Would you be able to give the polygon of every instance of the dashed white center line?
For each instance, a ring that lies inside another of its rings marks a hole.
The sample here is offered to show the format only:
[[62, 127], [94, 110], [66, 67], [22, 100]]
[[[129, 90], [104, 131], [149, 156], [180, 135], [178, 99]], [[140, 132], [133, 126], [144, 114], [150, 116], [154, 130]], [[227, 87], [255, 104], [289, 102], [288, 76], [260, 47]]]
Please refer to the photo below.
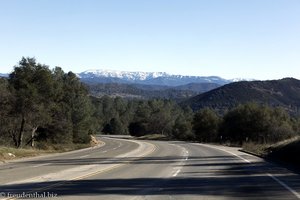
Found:
[[186, 161], [188, 160], [189, 156], [189, 151], [185, 148], [179, 145], [171, 144], [172, 145], [176, 146], [180, 146], [182, 150], [181, 152], [181, 156], [183, 157], [179, 163], [177, 163], [181, 166], [179, 167], [174, 167], [173, 170], [172, 177], [174, 177], [178, 176], [178, 175], [181, 171], [183, 167], [184, 166]]
[[179, 169], [171, 176], [175, 177], [180, 173], [181, 169]]
[[33, 166], [31, 167], [36, 168], [38, 167], [50, 165], [50, 163], [43, 163], [45, 164], [41, 164]]
[[82, 156], [78, 157], [80, 158], [84, 158], [90, 156], [88, 155], [84, 155]]

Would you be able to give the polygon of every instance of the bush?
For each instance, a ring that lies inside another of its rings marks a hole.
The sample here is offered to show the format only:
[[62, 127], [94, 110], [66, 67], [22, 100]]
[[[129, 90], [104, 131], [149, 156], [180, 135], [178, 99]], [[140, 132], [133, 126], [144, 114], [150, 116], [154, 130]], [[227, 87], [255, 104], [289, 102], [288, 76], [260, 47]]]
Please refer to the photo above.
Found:
[[293, 128], [293, 122], [288, 114], [283, 109], [275, 108], [271, 108], [267, 106], [262, 106], [252, 103], [248, 103], [250, 104], [241, 105], [234, 109], [228, 112], [224, 117], [220, 134], [222, 135], [224, 140], [228, 140], [232, 142], [238, 142], [239, 144], [250, 141], [257, 143], [270, 143], [277, 142], [281, 140], [289, 138], [296, 134]]

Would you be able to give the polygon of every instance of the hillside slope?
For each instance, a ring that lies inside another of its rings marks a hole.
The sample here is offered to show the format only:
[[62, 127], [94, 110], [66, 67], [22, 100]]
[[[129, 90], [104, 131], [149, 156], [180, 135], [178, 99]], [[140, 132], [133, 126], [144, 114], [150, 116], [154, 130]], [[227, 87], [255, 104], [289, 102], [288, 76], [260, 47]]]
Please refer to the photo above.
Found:
[[293, 169], [297, 169], [299, 172], [300, 168], [300, 161], [299, 157], [300, 149], [300, 138], [298, 137], [288, 142], [284, 143], [283, 141], [281, 145], [274, 145], [265, 150], [270, 153], [267, 154], [267, 158], [283, 164], [285, 164], [292, 168]]
[[219, 87], [220, 85], [213, 83], [194, 83], [175, 87], [155, 85], [130, 84], [110, 83], [106, 83], [100, 84], [85, 84], [88, 86], [90, 93], [94, 96], [100, 97], [105, 95], [114, 96], [119, 96], [127, 98], [131, 98], [152, 99], [156, 98], [165, 99], [172, 99], [176, 101], [180, 101], [191, 97], [210, 90]]
[[207, 92], [196, 96], [191, 98], [182, 104], [188, 105], [194, 110], [198, 110], [205, 107], [208, 107], [223, 111], [243, 103], [250, 102], [256, 102], [260, 104], [266, 104], [272, 106], [281, 106], [293, 113], [298, 113], [300, 108], [300, 81], [296, 79], [290, 78], [280, 79], [282, 80], [260, 81], [246, 81], [231, 83]]

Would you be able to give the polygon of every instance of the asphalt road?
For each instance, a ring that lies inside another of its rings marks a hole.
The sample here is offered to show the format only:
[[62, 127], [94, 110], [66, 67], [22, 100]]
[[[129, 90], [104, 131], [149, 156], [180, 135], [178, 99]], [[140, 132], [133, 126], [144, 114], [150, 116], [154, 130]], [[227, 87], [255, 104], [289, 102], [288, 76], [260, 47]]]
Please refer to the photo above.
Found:
[[96, 148], [16, 161], [0, 165], [0, 199], [13, 199], [17, 196], [29, 199], [89, 199], [130, 199], [134, 200], [147, 199], [238, 199], [300, 199], [300, 176], [284, 168], [269, 163], [259, 158], [241, 152], [236, 148], [173, 141], [168, 142], [154, 141], [136, 141], [128, 139], [108, 138], [100, 138], [106, 144]]

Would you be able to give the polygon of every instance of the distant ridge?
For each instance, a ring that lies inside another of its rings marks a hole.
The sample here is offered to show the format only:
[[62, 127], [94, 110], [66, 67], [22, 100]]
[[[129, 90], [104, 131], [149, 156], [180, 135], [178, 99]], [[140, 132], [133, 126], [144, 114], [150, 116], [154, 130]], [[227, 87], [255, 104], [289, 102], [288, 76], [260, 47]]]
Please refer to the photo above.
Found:
[[100, 83], [96, 84], [86, 84], [89, 90], [91, 95], [99, 97], [106, 95], [113, 96], [113, 97], [118, 96], [125, 98], [148, 99], [171, 99], [179, 102], [186, 99], [196, 95], [210, 90], [220, 86], [220, 85], [212, 83], [195, 83], [179, 86], [173, 87], [169, 86], [151, 85], [131, 84], [109, 83]]
[[0, 73], [0, 77], [8, 78], [9, 76], [9, 74]]
[[[254, 79], [233, 78], [235, 79], [225, 79], [218, 76], [195, 76], [179, 75], [175, 75], [164, 72], [141, 72], [139, 71], [135, 72], [127, 71], [107, 70], [97, 69], [95, 70], [87, 70], [81, 73], [77, 73], [77, 75], [81, 80], [83, 82], [91, 84], [92, 83], [112, 83], [135, 84], [151, 85], [168, 86], [172, 86], [170, 87], [181, 86], [196, 83], [210, 83], [220, 85], [229, 84], [227, 83], [242, 81], [249, 81]], [[0, 73], [0, 77], [5, 77], [5, 78], [9, 77], [9, 73]]]
[[250, 102], [256, 102], [260, 104], [266, 104], [272, 106], [281, 106], [293, 113], [300, 113], [300, 80], [292, 78], [283, 78], [285, 79], [266, 81], [246, 81], [231, 83], [196, 96], [191, 98], [182, 104], [188, 105], [194, 110], [198, 110], [205, 107], [210, 107], [222, 111], [226, 110], [243, 103]]
[[[186, 85], [192, 83], [214, 83], [220, 85], [225, 85], [236, 80], [228, 80], [217, 76], [193, 76], [175, 75], [169, 74], [165, 72], [131, 72], [127, 71], [105, 70], [88, 70], [77, 74], [82, 81], [86, 83], [112, 83], [139, 84], [152, 85], [171, 86], [175, 86]], [[238, 81], [242, 79], [237, 79]]]

